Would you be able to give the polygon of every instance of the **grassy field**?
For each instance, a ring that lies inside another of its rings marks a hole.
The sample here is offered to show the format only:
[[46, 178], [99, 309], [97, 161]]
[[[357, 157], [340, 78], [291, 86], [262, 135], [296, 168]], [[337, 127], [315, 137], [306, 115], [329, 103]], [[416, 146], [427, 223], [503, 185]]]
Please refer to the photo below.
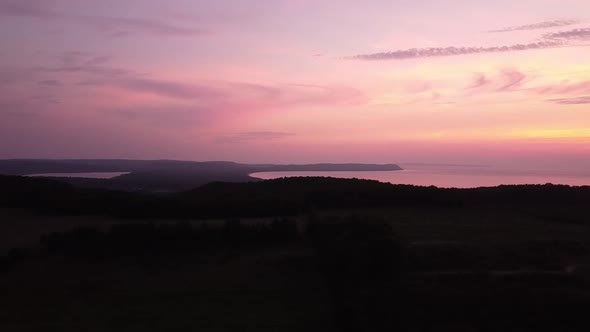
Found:
[[[309, 253], [296, 249], [272, 254], [221, 252], [211, 256], [204, 261], [194, 260], [189, 257], [179, 257], [142, 265], [122, 259], [118, 261], [98, 264], [74, 264], [58, 260], [31, 262], [0, 278], [3, 291], [1, 299], [0, 324], [2, 331], [242, 331], [302, 331], [311, 326], [327, 330], [330, 324], [329, 302], [320, 278], [306, 259]], [[292, 262], [301, 261], [305, 264], [283, 264], [287, 261]]]
[[[72, 230], [82, 225], [104, 230], [118, 224], [143, 222], [96, 216], [44, 216], [21, 210], [2, 210], [2, 247], [26, 246], [32, 249], [30, 257], [0, 274], [0, 331], [391, 331], [587, 331], [590, 325], [583, 310], [590, 302], [590, 225], [580, 211], [559, 214], [551, 210], [516, 210], [484, 208], [438, 207], [428, 209], [399, 207], [379, 209], [323, 210], [293, 218], [302, 230], [308, 223], [340, 224], [354, 219], [363, 223], [386, 222], [402, 251], [401, 261], [394, 264], [400, 278], [367, 280], [354, 275], [366, 268], [366, 262], [389, 266], [388, 255], [365, 249], [380, 241], [380, 237], [349, 241], [355, 232], [334, 232], [326, 239], [337, 245], [327, 251], [305, 237], [293, 243], [254, 248], [222, 247], [199, 253], [167, 254], [146, 257], [121, 255], [107, 260], [92, 261], [45, 253], [38, 245], [41, 234]], [[203, 223], [223, 228], [224, 220], [211, 219], [190, 222], [196, 227]], [[252, 218], [241, 221], [244, 225], [270, 224], [271, 218]], [[175, 224], [174, 220], [156, 220], [151, 223]]]

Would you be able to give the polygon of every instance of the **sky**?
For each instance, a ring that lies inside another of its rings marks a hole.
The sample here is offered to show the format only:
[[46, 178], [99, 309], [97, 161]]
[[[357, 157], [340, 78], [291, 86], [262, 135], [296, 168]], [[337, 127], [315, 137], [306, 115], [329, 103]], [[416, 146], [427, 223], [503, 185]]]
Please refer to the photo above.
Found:
[[209, 160], [286, 163], [333, 162], [423, 162], [436, 163], [568, 165], [590, 167], [590, 0], [365, 0], [0, 0], [0, 158], [107, 158]]

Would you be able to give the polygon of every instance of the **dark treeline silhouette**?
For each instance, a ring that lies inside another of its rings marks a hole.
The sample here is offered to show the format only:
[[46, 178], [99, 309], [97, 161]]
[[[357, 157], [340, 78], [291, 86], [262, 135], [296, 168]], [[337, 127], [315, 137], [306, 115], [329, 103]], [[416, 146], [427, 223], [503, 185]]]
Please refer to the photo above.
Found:
[[166, 200], [153, 195], [101, 189], [80, 188], [57, 180], [42, 178], [0, 176], [0, 207], [19, 208], [31, 208], [43, 213], [62, 214], [98, 214], [122, 216], [135, 216], [140, 217], [145, 215], [141, 210], [163, 209]]
[[[532, 214], [542, 210], [544, 218], [552, 219], [551, 209], [560, 221], [568, 222], [568, 214], [562, 213], [565, 208], [575, 212], [590, 206], [590, 187], [573, 187], [562, 185], [528, 185], [467, 189], [448, 189], [390, 184], [367, 180], [313, 177], [305, 178], [289, 178], [247, 183], [213, 183], [185, 192], [170, 194], [157, 194], [137, 193], [99, 189], [81, 188], [50, 179], [0, 176], [0, 207], [34, 208], [42, 212], [64, 214], [100, 214], [134, 218], [193, 218], [268, 217], [294, 215], [305, 213], [318, 209], [412, 207], [434, 208], [438, 207], [461, 208], [483, 208], [525, 210]], [[578, 218], [572, 218], [571, 222], [579, 222]]]

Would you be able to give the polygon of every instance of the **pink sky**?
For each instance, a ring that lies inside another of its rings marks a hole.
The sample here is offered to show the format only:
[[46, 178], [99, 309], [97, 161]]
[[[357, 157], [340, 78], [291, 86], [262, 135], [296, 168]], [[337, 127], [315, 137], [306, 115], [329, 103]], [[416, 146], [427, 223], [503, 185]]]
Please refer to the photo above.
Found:
[[0, 158], [123, 158], [211, 160], [231, 160], [243, 162], [376, 162], [531, 163], [590, 165], [590, 43], [590, 20], [581, 15], [590, 12], [590, 1], [582, 0], [491, 1], [475, 0], [386, 1], [318, 0], [100, 0], [0, 0]]

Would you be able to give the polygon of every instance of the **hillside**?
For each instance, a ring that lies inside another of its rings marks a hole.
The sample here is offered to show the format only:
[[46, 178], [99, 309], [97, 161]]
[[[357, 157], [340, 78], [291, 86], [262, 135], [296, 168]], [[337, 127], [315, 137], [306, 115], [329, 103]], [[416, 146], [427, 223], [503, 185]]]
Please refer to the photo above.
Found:
[[511, 330], [544, 332], [563, 331], [588, 331], [585, 310], [590, 302], [590, 188], [548, 185], [463, 189], [405, 186], [363, 180], [324, 178], [290, 178], [244, 183], [212, 183], [181, 193], [158, 194], [83, 188], [51, 179], [0, 175], [0, 243], [0, 284], [2, 288], [0, 323], [1, 331], [42, 331], [49, 327], [62, 331], [166, 331], [170, 330], [261, 331], [484, 331], [497, 332]]
[[122, 172], [130, 173], [109, 179], [63, 178], [61, 180], [78, 186], [133, 191], [156, 192], [170, 192], [188, 190], [214, 181], [227, 182], [246, 182], [259, 180], [248, 175], [257, 172], [286, 171], [390, 171], [401, 170], [400, 166], [393, 164], [318, 164], [296, 165], [250, 164], [242, 164], [222, 161], [202, 162], [166, 160], [84, 160], [37, 160], [15, 159], [13, 160], [0, 160], [0, 174], [9, 175], [22, 175], [52, 173]]

